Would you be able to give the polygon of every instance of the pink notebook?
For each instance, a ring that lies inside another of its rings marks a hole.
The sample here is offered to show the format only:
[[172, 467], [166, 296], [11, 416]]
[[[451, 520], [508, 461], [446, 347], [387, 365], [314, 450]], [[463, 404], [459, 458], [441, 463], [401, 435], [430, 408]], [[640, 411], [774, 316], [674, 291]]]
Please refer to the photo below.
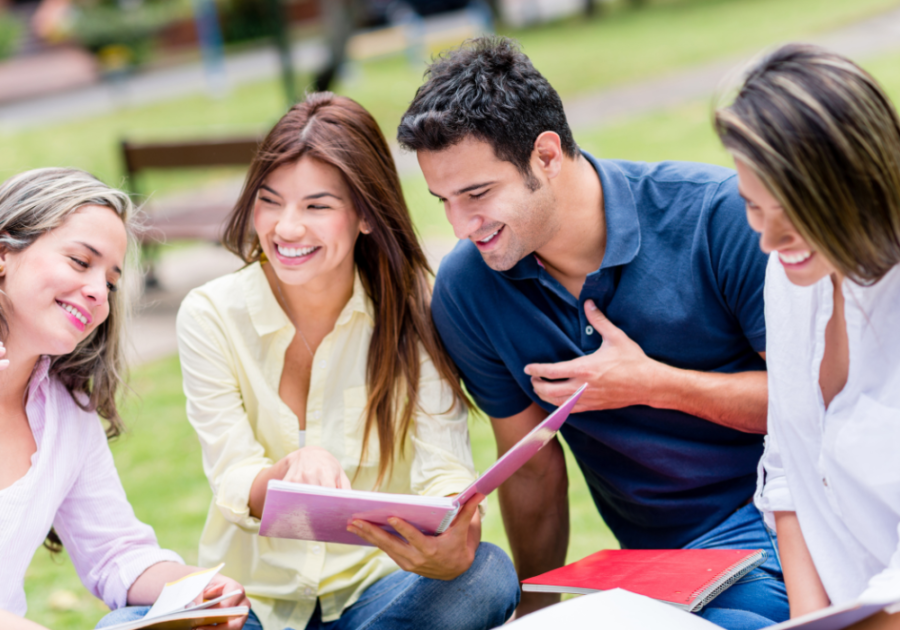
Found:
[[268, 483], [260, 530], [261, 536], [362, 545], [368, 545], [366, 541], [345, 530], [352, 519], [366, 520], [380, 526], [387, 531], [397, 533], [387, 523], [388, 517], [398, 517], [410, 523], [424, 533], [432, 535], [440, 534], [449, 527], [462, 505], [477, 493], [489, 495], [554, 437], [585, 389], [585, 385], [506, 453], [482, 475], [460, 494], [453, 497], [433, 497], [352, 490], [345, 490], [273, 480]]

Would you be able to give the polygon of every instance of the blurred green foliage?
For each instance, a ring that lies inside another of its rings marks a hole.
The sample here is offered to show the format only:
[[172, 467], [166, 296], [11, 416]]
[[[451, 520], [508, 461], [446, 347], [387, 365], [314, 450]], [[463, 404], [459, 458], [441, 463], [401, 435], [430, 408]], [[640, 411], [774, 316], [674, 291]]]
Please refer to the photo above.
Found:
[[20, 18], [10, 12], [0, 10], [0, 61], [11, 56], [18, 50], [24, 31], [25, 27]]
[[125, 67], [139, 65], [147, 61], [153, 53], [154, 39], [163, 28], [177, 20], [191, 18], [191, 5], [181, 0], [150, 0], [124, 5], [112, 0], [105, 0], [78, 5], [71, 33], [74, 39], [90, 51], [99, 54], [101, 63], [113, 70], [120, 70]]

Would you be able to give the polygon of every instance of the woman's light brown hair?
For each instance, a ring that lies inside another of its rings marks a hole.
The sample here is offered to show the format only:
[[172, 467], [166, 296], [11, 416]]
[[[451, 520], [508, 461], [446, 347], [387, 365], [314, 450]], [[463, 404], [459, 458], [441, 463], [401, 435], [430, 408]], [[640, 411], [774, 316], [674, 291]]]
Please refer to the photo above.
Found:
[[372, 427], [376, 427], [380, 445], [377, 486], [391, 473], [397, 445], [405, 442], [418, 401], [420, 370], [419, 346], [427, 352], [441, 377], [451, 386], [460, 404], [467, 404], [455, 369], [437, 335], [430, 316], [430, 270], [408, 212], [391, 152], [374, 118], [353, 100], [326, 92], [311, 94], [283, 117], [262, 142], [248, 172], [244, 188], [226, 226], [223, 241], [226, 247], [248, 263], [260, 260], [262, 251], [257, 235], [252, 230], [252, 214], [258, 190], [274, 170], [308, 156], [338, 168], [348, 185], [357, 214], [372, 230], [358, 238], [353, 255], [363, 286], [375, 309], [375, 325], [368, 352], [366, 377], [368, 394], [362, 460], [365, 456]]
[[896, 111], [886, 94], [871, 76], [847, 58], [812, 45], [788, 44], [765, 56], [750, 67], [733, 103], [715, 111], [715, 129], [727, 150], [753, 170], [779, 203], [800, 234], [829, 260], [840, 273], [863, 285], [876, 282], [900, 261], [900, 124]]

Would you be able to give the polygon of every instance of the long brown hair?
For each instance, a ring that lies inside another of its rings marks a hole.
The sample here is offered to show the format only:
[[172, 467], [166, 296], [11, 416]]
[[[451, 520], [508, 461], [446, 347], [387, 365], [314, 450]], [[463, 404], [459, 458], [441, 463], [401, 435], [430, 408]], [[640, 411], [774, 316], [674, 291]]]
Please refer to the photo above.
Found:
[[222, 243], [247, 263], [258, 261], [263, 254], [258, 237], [252, 230], [252, 214], [258, 190], [273, 171], [307, 156], [338, 168], [347, 182], [356, 211], [372, 232], [358, 237], [353, 255], [364, 289], [374, 305], [375, 323], [367, 358], [366, 379], [368, 396], [361, 462], [365, 456], [371, 431], [375, 425], [380, 444], [377, 485], [391, 474], [396, 445], [405, 442], [418, 401], [420, 370], [420, 344], [461, 404], [469, 404], [461, 388], [456, 370], [442, 345], [433, 325], [430, 310], [431, 287], [429, 278], [432, 273], [413, 227], [390, 149], [376, 121], [362, 106], [348, 98], [324, 92], [312, 94], [289, 110], [264, 139], [251, 163], [242, 193], [229, 218]]
[[804, 44], [787, 44], [766, 55], [750, 66], [732, 104], [715, 111], [715, 128], [726, 149], [753, 170], [784, 209], [785, 213], [806, 241], [815, 246], [845, 276], [860, 284], [874, 284], [900, 262], [900, 120], [892, 103], [875, 79], [852, 61], [826, 49]]

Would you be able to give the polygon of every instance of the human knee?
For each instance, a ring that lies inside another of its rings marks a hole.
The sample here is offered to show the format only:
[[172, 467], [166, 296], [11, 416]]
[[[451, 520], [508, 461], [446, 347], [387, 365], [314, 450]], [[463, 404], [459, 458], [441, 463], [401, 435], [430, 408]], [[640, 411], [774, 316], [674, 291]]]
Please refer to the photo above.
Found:
[[485, 595], [487, 600], [493, 602], [499, 608], [502, 604], [509, 607], [510, 615], [518, 604], [520, 593], [518, 581], [514, 566], [507, 554], [497, 546], [483, 541], [478, 548], [472, 565], [467, 573], [470, 573], [471, 585], [476, 591]]
[[96, 626], [97, 629], [105, 628], [123, 623], [137, 621], [143, 619], [146, 615], [150, 608], [149, 606], [126, 606], [110, 612], [101, 619]]

